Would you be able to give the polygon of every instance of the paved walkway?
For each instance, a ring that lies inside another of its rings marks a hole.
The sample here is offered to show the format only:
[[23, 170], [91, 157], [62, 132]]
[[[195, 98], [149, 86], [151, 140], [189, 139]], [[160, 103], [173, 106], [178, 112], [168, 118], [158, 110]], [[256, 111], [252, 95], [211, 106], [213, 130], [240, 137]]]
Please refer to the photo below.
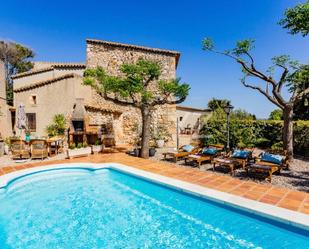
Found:
[[9, 166], [0, 168], [0, 175], [15, 171], [22, 169], [59, 163], [87, 162], [98, 163], [102, 163], [113, 162], [120, 163], [143, 170], [192, 183], [221, 191], [265, 203], [288, 209], [304, 213], [309, 214], [309, 194], [303, 192], [270, 186], [267, 186], [253, 182], [236, 179], [228, 175], [216, 175], [210, 172], [202, 172], [197, 169], [178, 167], [177, 165], [170, 163], [162, 163], [129, 156], [123, 153], [111, 153], [105, 154], [92, 155], [88, 157], [38, 162]]

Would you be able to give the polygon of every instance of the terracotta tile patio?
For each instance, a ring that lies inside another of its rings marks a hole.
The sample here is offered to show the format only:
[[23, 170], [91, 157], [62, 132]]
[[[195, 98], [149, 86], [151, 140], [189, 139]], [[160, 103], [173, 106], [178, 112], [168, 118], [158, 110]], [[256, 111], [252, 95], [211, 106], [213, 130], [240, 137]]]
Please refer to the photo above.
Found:
[[202, 172], [197, 169], [189, 168], [184, 168], [178, 167], [174, 164], [157, 162], [129, 156], [123, 153], [110, 153], [106, 154], [102, 154], [92, 155], [88, 157], [40, 162], [36, 162], [20, 165], [9, 166], [0, 168], [0, 175], [27, 168], [52, 164], [61, 163], [86, 162], [99, 163], [113, 162], [120, 163], [143, 170], [173, 178], [185, 181], [221, 191], [240, 196], [250, 199], [288, 209], [304, 213], [309, 214], [309, 194], [303, 192], [275, 187], [270, 185], [265, 185], [253, 182], [236, 179], [228, 175], [224, 176], [214, 174], [210, 172]]

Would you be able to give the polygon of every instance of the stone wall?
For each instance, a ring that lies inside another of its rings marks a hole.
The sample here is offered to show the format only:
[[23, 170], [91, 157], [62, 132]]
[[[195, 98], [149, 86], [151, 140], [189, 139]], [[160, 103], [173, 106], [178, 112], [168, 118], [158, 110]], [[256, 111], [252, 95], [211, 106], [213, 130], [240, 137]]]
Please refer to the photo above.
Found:
[[[176, 76], [176, 68], [179, 56], [177, 52], [142, 47], [123, 44], [92, 40], [87, 40], [87, 68], [94, 68], [101, 65], [109, 74], [116, 75], [121, 75], [120, 66], [125, 63], [134, 63], [141, 58], [158, 61], [161, 65], [162, 71], [161, 79], [174, 79]], [[134, 137], [133, 130], [134, 132], [136, 124], [141, 124], [141, 115], [139, 109], [132, 107], [118, 107], [123, 109], [122, 114], [114, 125], [116, 134], [122, 143], [133, 143]], [[171, 138], [168, 143], [168, 146], [175, 146], [176, 142], [176, 108], [174, 105], [170, 106], [164, 105], [166, 106], [158, 106], [152, 117], [153, 121], [153, 126], [164, 125], [169, 131], [171, 135]], [[96, 94], [94, 92], [92, 96], [95, 101], [103, 104], [108, 102]]]

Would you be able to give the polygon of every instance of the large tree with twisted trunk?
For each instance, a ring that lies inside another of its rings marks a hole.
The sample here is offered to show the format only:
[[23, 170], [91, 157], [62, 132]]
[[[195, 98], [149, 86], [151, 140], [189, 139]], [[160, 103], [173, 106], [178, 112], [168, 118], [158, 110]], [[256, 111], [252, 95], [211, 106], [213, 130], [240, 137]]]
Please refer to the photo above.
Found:
[[[293, 61], [286, 55], [274, 57], [272, 59], [272, 64], [267, 71], [263, 71], [257, 68], [254, 58], [251, 52], [254, 47], [254, 40], [248, 40], [238, 41], [234, 49], [225, 51], [216, 50], [211, 39], [207, 38], [203, 40], [203, 49], [209, 51], [224, 55], [230, 58], [240, 65], [245, 76], [241, 79], [241, 83], [246, 87], [257, 91], [266, 97], [272, 103], [282, 109], [284, 122], [283, 133], [283, 140], [284, 148], [287, 152], [289, 159], [293, 159], [293, 111], [294, 105], [303, 99], [309, 91], [308, 83], [309, 75], [309, 65], [302, 65], [295, 61]], [[290, 93], [288, 98], [284, 98], [284, 88], [287, 88]], [[259, 82], [255, 84], [252, 83], [252, 79], [258, 80]], [[279, 73], [279, 77], [274, 77], [278, 75]]]
[[161, 68], [160, 63], [151, 60], [139, 59], [136, 63], [130, 64], [125, 64], [121, 65], [120, 70], [123, 76], [116, 76], [108, 75], [103, 68], [99, 67], [94, 69], [87, 69], [84, 74], [84, 84], [89, 85], [99, 94], [105, 99], [124, 106], [131, 106], [137, 108], [141, 111], [142, 121], [142, 130], [141, 157], [145, 158], [149, 158], [149, 147], [151, 120], [151, 115], [156, 106], [170, 104], [179, 104], [185, 100], [189, 92], [189, 85], [184, 83], [180, 83], [180, 79], [160, 80], [161, 72]]

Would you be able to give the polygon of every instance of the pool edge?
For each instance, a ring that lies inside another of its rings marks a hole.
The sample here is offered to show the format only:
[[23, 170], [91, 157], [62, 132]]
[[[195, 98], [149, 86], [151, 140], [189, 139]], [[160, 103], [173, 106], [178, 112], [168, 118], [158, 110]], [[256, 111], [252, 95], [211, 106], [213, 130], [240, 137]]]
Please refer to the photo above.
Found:
[[267, 218], [272, 220], [290, 225], [297, 228], [303, 229], [309, 232], [309, 215], [264, 203], [227, 193], [202, 186], [168, 177], [142, 170], [118, 163], [64, 163], [60, 164], [53, 164], [42, 166], [25, 169], [23, 169], [0, 176], [0, 189], [5, 188], [15, 179], [34, 173], [51, 170], [61, 169], [80, 168], [96, 170], [97, 169], [108, 168], [136, 176], [152, 182], [156, 183], [193, 195], [219, 203], [231, 206], [235, 208]]

